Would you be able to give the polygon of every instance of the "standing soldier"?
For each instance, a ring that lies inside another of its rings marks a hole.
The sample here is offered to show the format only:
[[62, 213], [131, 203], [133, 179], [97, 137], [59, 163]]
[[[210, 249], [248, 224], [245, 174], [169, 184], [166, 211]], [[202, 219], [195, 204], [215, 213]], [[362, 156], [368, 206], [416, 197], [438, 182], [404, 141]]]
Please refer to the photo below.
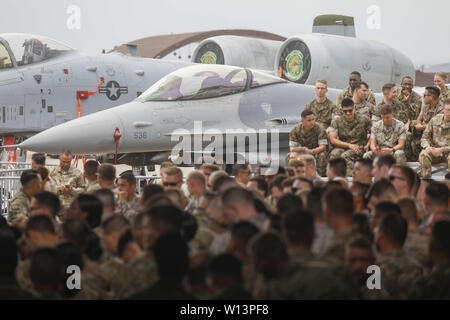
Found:
[[371, 103], [367, 101], [367, 99], [369, 92], [369, 87], [367, 83], [362, 81], [358, 81], [360, 82], [354, 82], [352, 86], [353, 94], [352, 100], [353, 100], [355, 107], [356, 113], [358, 113], [362, 114], [366, 116], [370, 119], [372, 110], [374, 110], [375, 106]]
[[439, 103], [439, 107], [441, 107], [446, 99], [450, 98], [450, 92], [447, 87], [446, 84], [448, 81], [448, 77], [446, 73], [442, 72], [439, 72], [435, 74], [434, 79], [434, 85], [440, 90]]
[[98, 182], [98, 172], [99, 164], [97, 161], [93, 160], [88, 160], [84, 166], [85, 177], [86, 179], [85, 192], [89, 193], [93, 193], [101, 188]]
[[424, 104], [422, 108], [413, 130], [412, 137], [413, 140], [411, 144], [412, 153], [415, 158], [418, 158], [421, 151], [421, 141], [422, 135], [428, 124], [433, 117], [440, 113], [442, 109], [438, 106], [440, 92], [438, 88], [429, 86], [431, 87], [426, 87], [424, 95]]
[[[349, 85], [345, 88], [341, 92], [338, 97], [336, 103], [336, 104], [340, 109], [343, 99], [348, 98], [352, 99], [353, 95], [353, 91], [352, 86], [355, 82], [360, 82], [362, 81], [360, 72], [354, 71], [350, 74], [349, 81]], [[366, 100], [370, 103], [374, 105], [376, 104], [375, 96], [371, 90], [370, 89], [367, 97]]]
[[63, 208], [68, 208], [76, 195], [84, 191], [85, 183], [83, 178], [83, 174], [76, 168], [71, 166], [71, 162], [73, 157], [69, 150], [65, 150], [59, 157], [60, 162], [59, 166], [52, 169], [49, 175], [55, 182], [57, 186], [57, 193], [61, 200]]
[[406, 126], [406, 130], [408, 131], [410, 123], [406, 106], [397, 100], [397, 89], [394, 83], [390, 83], [383, 85], [382, 90], [384, 97], [382, 102], [378, 105], [377, 105], [372, 113], [372, 125], [381, 120], [380, 108], [384, 105], [391, 105], [393, 110], [394, 116], [397, 119], [403, 122]]
[[432, 163], [438, 163], [447, 162], [450, 169], [450, 99], [444, 100], [443, 113], [436, 116], [429, 122], [423, 134], [421, 145], [423, 150], [420, 154], [419, 159], [421, 178], [427, 178], [431, 177], [431, 173]]
[[364, 150], [368, 148], [367, 134], [371, 127], [370, 119], [363, 115], [359, 114], [355, 114], [354, 102], [350, 99], [344, 99], [342, 102], [342, 111], [344, 115], [337, 118], [332, 121], [331, 127], [329, 135], [330, 143], [334, 148], [330, 153], [329, 158], [331, 159], [341, 157], [345, 159], [347, 166], [347, 176], [351, 176], [356, 158], [363, 156]]
[[396, 160], [396, 164], [402, 164], [406, 162], [404, 150], [406, 138], [406, 134], [405, 125], [400, 121], [394, 118], [393, 110], [391, 105], [383, 105], [380, 110], [382, 120], [378, 121], [372, 128], [370, 138], [370, 150], [364, 154], [364, 158], [372, 159], [379, 154], [392, 154]]
[[317, 170], [321, 176], [325, 176], [327, 161], [326, 156], [327, 136], [324, 128], [319, 124], [315, 122], [315, 114], [310, 110], [304, 110], [301, 115], [302, 119], [300, 124], [294, 127], [290, 133], [289, 142], [290, 150], [296, 147], [304, 147], [307, 154], [313, 155], [316, 161]]
[[328, 91], [327, 84], [327, 80], [317, 80], [315, 90], [316, 98], [304, 107], [304, 110], [311, 110], [314, 114], [317, 122], [322, 125], [325, 130], [330, 126], [332, 120], [335, 116], [339, 115], [339, 111], [335, 104], [330, 100], [326, 96]]

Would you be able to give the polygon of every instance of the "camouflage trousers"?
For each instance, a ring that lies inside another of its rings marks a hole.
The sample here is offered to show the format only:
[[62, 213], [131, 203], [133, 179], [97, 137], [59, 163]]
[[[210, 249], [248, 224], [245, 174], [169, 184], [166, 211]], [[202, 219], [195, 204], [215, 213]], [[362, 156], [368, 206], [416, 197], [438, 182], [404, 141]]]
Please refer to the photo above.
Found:
[[[356, 159], [363, 156], [363, 153], [357, 153], [355, 152], [351, 149], [333, 148], [329, 155], [329, 160], [340, 157], [344, 159], [346, 163], [347, 167], [347, 176], [352, 176], [352, 172], [354, 167], [354, 163]], [[364, 148], [360, 146], [360, 150], [364, 150]]]
[[[404, 164], [406, 163], [406, 159], [405, 152], [402, 150], [396, 150], [393, 155], [396, 160], [396, 163], [399, 164]], [[369, 151], [364, 154], [363, 158], [373, 160], [375, 156], [374, 152], [373, 151]]]
[[316, 169], [319, 175], [323, 177], [326, 176], [327, 158], [327, 152], [325, 151], [318, 154], [315, 154], [314, 156], [316, 163]]
[[408, 135], [405, 147], [405, 149], [406, 155], [408, 160], [412, 162], [418, 161], [419, 156], [422, 150], [421, 144], [421, 140], [423, 131], [419, 131], [414, 128], [409, 140], [408, 139]]
[[419, 157], [420, 171], [420, 176], [423, 178], [430, 178], [432, 174], [432, 164], [443, 163], [447, 162], [448, 164], [449, 169], [450, 167], [450, 152], [445, 152], [440, 155], [441, 156], [435, 157], [424, 150], [420, 153]]

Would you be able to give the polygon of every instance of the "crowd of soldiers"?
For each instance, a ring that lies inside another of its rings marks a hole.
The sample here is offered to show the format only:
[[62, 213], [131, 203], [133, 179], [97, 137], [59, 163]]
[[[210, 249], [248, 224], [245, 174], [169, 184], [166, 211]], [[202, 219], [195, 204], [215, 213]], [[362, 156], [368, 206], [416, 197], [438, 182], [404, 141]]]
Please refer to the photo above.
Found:
[[[244, 164], [235, 166], [231, 175], [214, 164], [201, 164], [184, 177], [182, 170], [169, 162], [162, 163], [160, 171], [161, 181], [142, 186], [140, 196], [136, 192], [137, 178], [128, 170], [116, 177], [116, 167], [90, 160], [84, 164], [84, 173], [71, 165], [72, 155], [68, 150], [59, 156], [59, 165], [49, 172], [45, 165], [45, 155], [36, 153], [32, 157], [32, 169], [24, 171], [20, 179], [22, 186], [10, 203], [8, 219], [0, 219], [0, 299], [318, 299], [423, 299], [450, 298], [450, 250], [449, 175], [443, 183], [420, 177], [409, 167], [399, 163], [393, 154], [377, 153], [356, 159], [352, 171], [352, 184], [347, 179], [348, 161], [340, 157], [329, 160], [325, 169], [328, 180], [320, 177], [315, 155], [324, 152], [326, 136], [322, 132], [320, 138], [324, 142], [310, 152], [299, 146], [291, 152], [288, 166], [279, 168], [278, 173], [262, 175], [262, 168]], [[333, 119], [331, 134], [339, 134], [340, 123]], [[354, 110], [342, 99], [343, 110]], [[79, 285], [72, 277], [78, 267]], [[369, 121], [361, 121], [360, 126], [369, 127]], [[372, 275], [373, 266], [380, 269]]]
[[368, 84], [362, 80], [359, 72], [352, 72], [349, 79], [349, 86], [340, 93], [335, 104], [326, 96], [328, 90], [326, 80], [317, 80], [315, 90], [317, 97], [303, 108], [301, 123], [293, 128], [290, 134], [290, 150], [301, 148], [315, 157], [319, 174], [325, 177], [327, 160], [343, 157], [347, 164], [347, 175], [351, 176], [356, 158], [372, 159], [379, 154], [392, 154], [399, 164], [418, 161], [420, 166], [420, 177], [425, 178], [431, 177], [433, 164], [442, 163], [450, 164], [450, 92], [446, 85], [448, 80], [446, 73], [435, 73], [433, 86], [426, 87], [423, 97], [423, 106], [421, 97], [412, 90], [414, 86], [412, 78], [407, 76], [402, 79], [400, 91], [392, 82], [382, 86], [383, 100], [376, 106], [375, 97]]

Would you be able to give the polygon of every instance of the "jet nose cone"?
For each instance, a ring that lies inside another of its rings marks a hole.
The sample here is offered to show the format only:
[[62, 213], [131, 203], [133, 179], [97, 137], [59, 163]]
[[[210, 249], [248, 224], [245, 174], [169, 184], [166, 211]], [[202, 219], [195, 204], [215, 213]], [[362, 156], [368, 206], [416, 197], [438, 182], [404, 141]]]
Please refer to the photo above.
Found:
[[117, 128], [122, 133], [123, 127], [119, 117], [114, 113], [108, 110], [89, 115], [58, 125], [33, 136], [18, 145], [19, 148], [38, 152], [53, 153], [60, 153], [67, 149], [76, 154], [102, 153], [115, 152], [115, 145], [114, 134]]

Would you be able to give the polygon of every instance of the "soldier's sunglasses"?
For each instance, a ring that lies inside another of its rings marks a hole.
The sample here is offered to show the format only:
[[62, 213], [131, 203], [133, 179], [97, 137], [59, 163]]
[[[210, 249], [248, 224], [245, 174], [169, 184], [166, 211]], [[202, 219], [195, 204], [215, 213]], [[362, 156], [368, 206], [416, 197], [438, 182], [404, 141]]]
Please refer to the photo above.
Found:
[[163, 185], [167, 187], [167, 186], [174, 187], [180, 182], [163, 182]]
[[396, 179], [401, 180], [405, 181], [403, 180], [407, 180], [406, 179], [396, 176], [390, 175], [389, 178], [390, 181], [394, 181]]
[[342, 110], [343, 113], [352, 113], [353, 111], [353, 109], [345, 109], [347, 110]]

